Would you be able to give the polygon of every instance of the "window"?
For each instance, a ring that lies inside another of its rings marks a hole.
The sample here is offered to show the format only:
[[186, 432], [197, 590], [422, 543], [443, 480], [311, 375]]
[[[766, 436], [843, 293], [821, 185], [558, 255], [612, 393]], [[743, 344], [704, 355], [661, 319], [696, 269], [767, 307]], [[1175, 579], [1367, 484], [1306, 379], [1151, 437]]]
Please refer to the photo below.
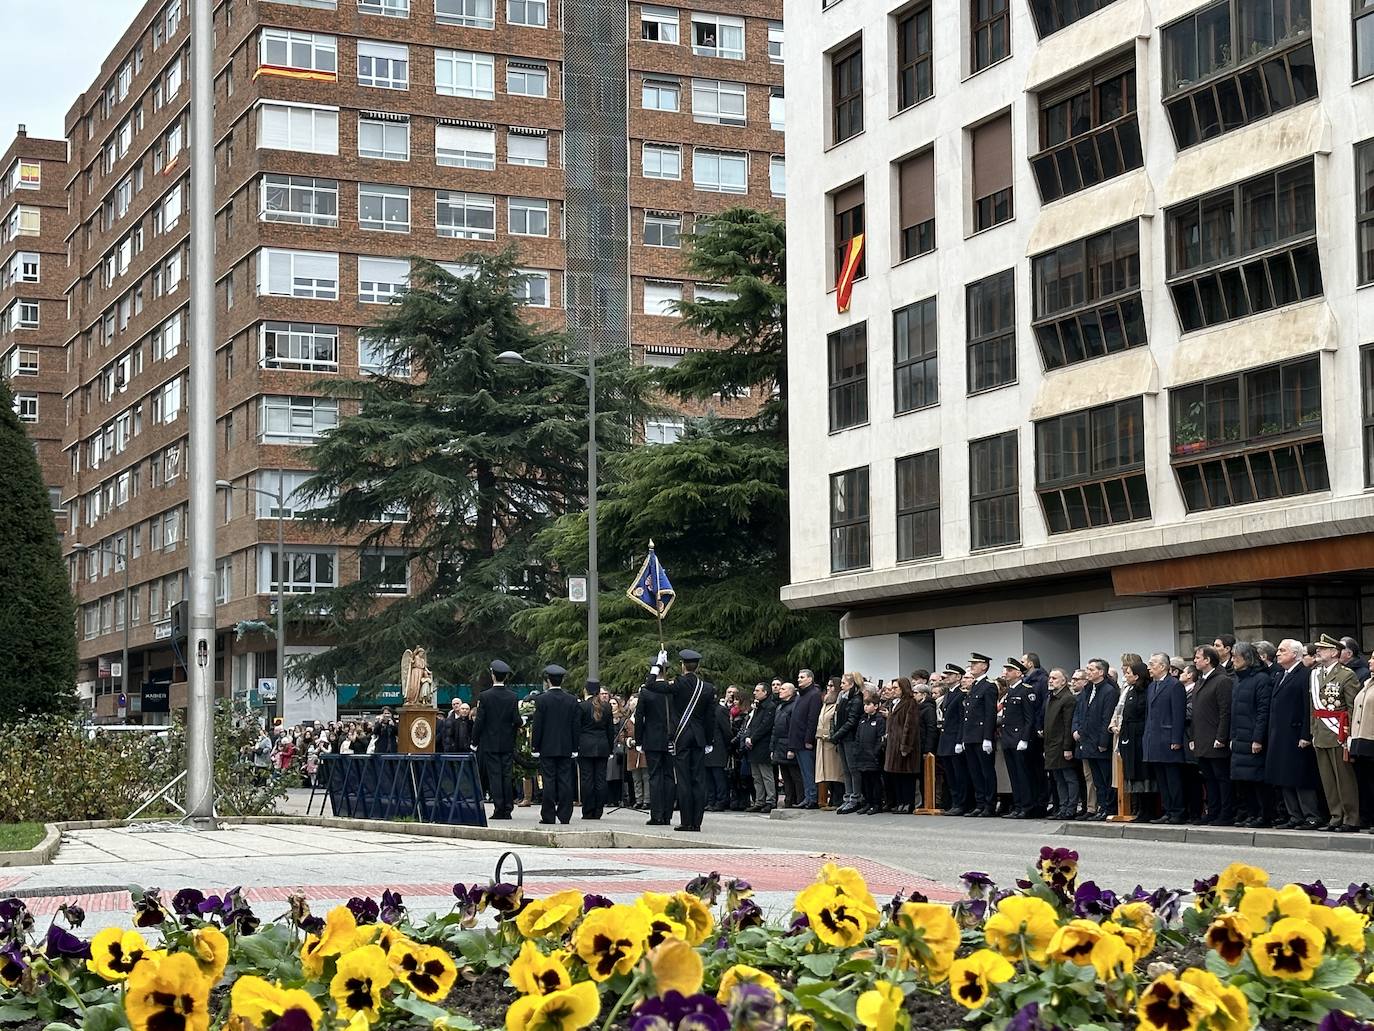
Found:
[[646, 77], [642, 82], [642, 101], [641, 105], [644, 110], [653, 110], [675, 112], [680, 111], [680, 84], [675, 80], [654, 79]]
[[268, 321], [261, 325], [261, 364], [266, 369], [305, 369], [336, 372], [338, 365], [338, 350], [339, 332], [337, 326], [295, 322]]
[[215, 598], [216, 604], [226, 604], [232, 596], [232, 558], [217, 559], [215, 573], [215, 581], [216, 585]]
[[786, 195], [785, 176], [785, 158], [780, 155], [771, 155], [769, 167], [770, 179], [770, 193], [776, 197], [781, 197]]
[[389, 303], [406, 288], [410, 270], [408, 260], [400, 259], [359, 256], [359, 266], [358, 300], [362, 303]]
[[642, 146], [642, 169], [644, 178], [681, 180], [681, 150], [678, 144], [655, 144], [646, 142]]
[[307, 501], [303, 487], [315, 473], [307, 470], [260, 470], [256, 475], [256, 487], [265, 493], [255, 493], [255, 510], [257, 519], [277, 519], [278, 513], [277, 499], [272, 495], [279, 495], [284, 498], [284, 508], [280, 511], [284, 519], [297, 519], [318, 506], [332, 502], [330, 498], [313, 501]]
[[1167, 212], [1166, 234], [1170, 290], [1183, 332], [1223, 323], [1321, 295], [1323, 286], [1315, 233], [1315, 200], [1312, 159], [1178, 205]]
[[495, 199], [490, 195], [450, 191], [436, 191], [436, 229], [439, 236], [464, 239], [495, 240]]
[[1149, 519], [1151, 514], [1145, 470], [1143, 400], [1138, 397], [1035, 423], [1036, 487], [1049, 533], [1053, 534]]
[[896, 83], [897, 87], [897, 105], [899, 112], [933, 96], [932, 18], [931, 4], [923, 3], [898, 14], [896, 27], [897, 45]]
[[1017, 377], [1015, 335], [1015, 303], [1014, 270], [1008, 270], [969, 285], [966, 292], [967, 320], [967, 393], [972, 394], [1013, 383]]
[[901, 562], [940, 555], [941, 549], [939, 456], [938, 449], [897, 459], [895, 464], [896, 480], [896, 508], [897, 560]]
[[[400, 18], [408, 18], [410, 11], [410, 0], [358, 0], [359, 13]], [[330, 1], [326, 6], [335, 7], [334, 2]]]
[[507, 132], [507, 164], [537, 167], [546, 167], [548, 163], [548, 138], [546, 134], [528, 134]]
[[182, 340], [182, 316], [177, 314], [167, 320], [153, 331], [151, 335], [151, 357], [153, 361], [161, 361], [170, 359], [178, 353]]
[[937, 301], [934, 296], [894, 311], [894, 413], [901, 414], [938, 404], [938, 350]]
[[549, 284], [550, 278], [547, 272], [538, 270], [520, 269], [511, 284], [511, 293], [515, 299], [533, 307], [548, 307], [550, 303]]
[[644, 430], [644, 443], [649, 444], [670, 444], [679, 441], [685, 432], [685, 420], [681, 418], [669, 417], [659, 417], [646, 420]]
[[1303, 494], [1330, 489], [1323, 441], [1319, 357], [1315, 355], [1170, 390], [1171, 458], [1188, 513]]
[[258, 257], [258, 294], [265, 295], [332, 300], [338, 300], [338, 254], [272, 249], [262, 249]]
[[691, 17], [693, 53], [698, 56], [716, 57], [735, 60], [744, 60], [744, 24], [743, 19], [721, 15], [693, 13]]
[[1012, 127], [1010, 111], [972, 129], [974, 231], [981, 231], [1010, 220], [1014, 216], [1012, 178]]
[[975, 73], [1009, 56], [1010, 52], [1009, 0], [970, 0], [971, 72]]
[[39, 374], [40, 362], [39, 350], [34, 349], [16, 348], [11, 351], [4, 362], [0, 367], [0, 376], [11, 378], [22, 376], [35, 376]]
[[1051, 370], [1148, 343], [1141, 296], [1138, 222], [1131, 222], [1035, 257], [1032, 261], [1033, 301], [1033, 329], [1045, 368]]
[[358, 363], [360, 371], [375, 375], [392, 374], [403, 376], [410, 376], [410, 365], [408, 360], [398, 360], [398, 349], [392, 341], [365, 331], [360, 331], [358, 338]]
[[1374, 486], [1374, 346], [1367, 345], [1361, 351], [1361, 382], [1363, 425], [1364, 480], [1366, 487]]
[[743, 153], [709, 150], [698, 148], [693, 152], [693, 184], [696, 189], [705, 191], [742, 194], [747, 193], [748, 155]]
[[526, 64], [508, 60], [506, 91], [509, 95], [520, 95], [538, 97], [547, 97], [549, 72], [546, 65]]
[[404, 595], [408, 593], [408, 556], [402, 552], [359, 551], [360, 578], [369, 582], [374, 586], [375, 593], [382, 595]]
[[262, 399], [260, 431], [263, 443], [299, 444], [312, 442], [328, 430], [338, 425], [338, 403], [336, 399], [280, 395], [264, 395]]
[[834, 432], [867, 423], [869, 419], [867, 389], [867, 344], [866, 323], [859, 323], [828, 334], [827, 340], [829, 383], [829, 431]]
[[493, 55], [462, 51], [435, 50], [436, 69], [435, 78], [437, 94], [490, 100], [494, 98], [495, 64]]
[[0, 332], [9, 332], [19, 329], [38, 329], [40, 324], [40, 307], [38, 302], [20, 299], [13, 302], [6, 310], [3, 317], [0, 321]]
[[360, 157], [396, 161], [408, 161], [410, 154], [410, 124], [408, 119], [392, 118], [383, 119], [373, 116], [359, 115], [358, 153]]
[[784, 25], [780, 22], [768, 22], [768, 50], [771, 63], [783, 63], [784, 45]]
[[970, 550], [977, 550], [1019, 543], [1018, 444], [1016, 431], [1008, 432], [970, 442]]
[[[1181, 150], [1316, 97], [1318, 92], [1308, 0], [1221, 0], [1162, 29], [1164, 102], [1177, 146]], [[1360, 42], [1356, 39], [1356, 66]]]
[[37, 252], [29, 252], [19, 251], [14, 254], [4, 268], [3, 276], [0, 280], [0, 290], [17, 283], [40, 283], [41, 255]]
[[[831, 198], [834, 223], [834, 243], [832, 280], [837, 280], [842, 269], [850, 241], [855, 237], [865, 232], [864, 182], [860, 181], [834, 193]], [[866, 252], [861, 258], [855, 273], [855, 280], [866, 276]]]
[[1355, 145], [1355, 163], [1356, 173], [1355, 196], [1357, 215], [1357, 245], [1359, 257], [1358, 279], [1361, 284], [1374, 283], [1374, 139]]
[[39, 398], [37, 394], [24, 394], [13, 394], [13, 409], [21, 422], [28, 423], [37, 423], [39, 418]]
[[508, 228], [511, 235], [548, 237], [549, 233], [549, 200], [543, 199], [513, 197], [508, 200]]
[[769, 115], [770, 127], [773, 131], [781, 132], [785, 131], [785, 95], [782, 87], [770, 87]]
[[676, 44], [680, 43], [679, 32], [680, 22], [677, 8], [642, 5], [640, 9], [641, 25], [641, 39], [648, 41], [669, 44]]
[[1115, 0], [1031, 0], [1030, 5], [1038, 35], [1043, 38], [1111, 4]]
[[[337, 586], [336, 571], [336, 553], [334, 549], [305, 550], [290, 549], [285, 552], [285, 575], [280, 588], [285, 593], [314, 593]], [[259, 562], [258, 593], [263, 594], [278, 591], [278, 555], [275, 545], [259, 545]]]
[[866, 466], [834, 474], [830, 478], [830, 511], [831, 567], [832, 573], [864, 568], [870, 565], [869, 500], [869, 470]]
[[408, 46], [368, 41], [359, 41], [357, 45], [358, 85], [397, 90], [407, 90], [409, 82], [408, 69]]
[[265, 69], [289, 69], [321, 73], [335, 79], [337, 71], [337, 44], [333, 36], [271, 28], [263, 28], [260, 38], [260, 64]]
[[36, 236], [41, 235], [41, 212], [39, 208], [18, 206], [11, 213], [4, 225], [4, 233], [0, 235], [0, 239], [8, 239], [18, 236]]
[[547, 0], [507, 0], [507, 23], [513, 25], [521, 25], [533, 27], [545, 27], [547, 23]]
[[441, 24], [457, 25], [475, 28], [490, 29], [494, 27], [494, 7], [493, 0], [435, 0], [436, 21]]
[[1046, 203], [1143, 166], [1143, 160], [1136, 107], [1136, 76], [1133, 51], [1088, 73], [1039, 92], [1039, 128], [1042, 151], [1030, 159], [1042, 200]]
[[646, 246], [670, 248], [680, 248], [681, 216], [654, 215], [646, 212], [644, 220], [643, 242]]
[[725, 125], [744, 125], [746, 121], [746, 93], [744, 84], [710, 79], [692, 79], [692, 108], [694, 120], [698, 122]]
[[862, 62], [862, 46], [860, 40], [831, 55], [832, 123], [832, 144], [838, 144], [861, 132], [863, 127]]
[[338, 185], [336, 180], [301, 176], [266, 174], [262, 178], [260, 219], [264, 221], [292, 222], [307, 225], [338, 226]]
[[359, 226], [366, 230], [406, 233], [410, 230], [410, 192], [408, 187], [359, 183]]
[[1353, 34], [1354, 72], [1356, 80], [1374, 75], [1374, 16], [1374, 4], [1367, 0], [1353, 0], [1354, 14]]
[[271, 103], [265, 103], [260, 106], [258, 143], [260, 148], [285, 150], [334, 155], [338, 154], [338, 110], [334, 108], [322, 108]]
[[495, 170], [495, 130], [439, 124], [435, 127], [436, 151], [436, 164], [443, 166], [461, 167], [488, 170]]
[[933, 166], [934, 162], [933, 148], [898, 162], [900, 258], [904, 260], [930, 252], [935, 248], [935, 211]]
[[682, 283], [644, 280], [644, 310], [645, 314], [676, 318], [680, 316], [676, 305], [682, 301]]

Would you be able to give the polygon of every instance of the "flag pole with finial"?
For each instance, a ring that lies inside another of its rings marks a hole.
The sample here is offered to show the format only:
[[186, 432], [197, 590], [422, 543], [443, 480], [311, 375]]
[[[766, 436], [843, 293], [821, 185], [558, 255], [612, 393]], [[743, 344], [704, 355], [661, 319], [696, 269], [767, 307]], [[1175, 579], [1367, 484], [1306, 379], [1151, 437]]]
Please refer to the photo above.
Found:
[[663, 627], [663, 604], [658, 592], [660, 575], [658, 571], [662, 568], [657, 561], [652, 537], [649, 541], [649, 552], [654, 558], [655, 580], [655, 610], [660, 640], [660, 651], [665, 650]]
[[663, 628], [663, 619], [675, 601], [676, 593], [656, 554], [654, 542], [649, 539], [648, 553], [635, 579], [626, 592], [628, 597], [639, 606], [651, 612], [656, 618], [660, 640], [660, 651], [665, 648]]

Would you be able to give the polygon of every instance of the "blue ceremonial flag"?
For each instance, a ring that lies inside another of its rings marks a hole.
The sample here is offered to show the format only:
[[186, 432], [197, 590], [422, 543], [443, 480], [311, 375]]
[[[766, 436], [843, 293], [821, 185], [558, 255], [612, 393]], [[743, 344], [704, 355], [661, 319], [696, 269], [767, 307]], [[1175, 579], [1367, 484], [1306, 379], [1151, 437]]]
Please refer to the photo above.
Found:
[[627, 597], [660, 619], [666, 615], [675, 600], [676, 595], [667, 575], [658, 558], [651, 539], [649, 546], [649, 552], [635, 580], [627, 591]]

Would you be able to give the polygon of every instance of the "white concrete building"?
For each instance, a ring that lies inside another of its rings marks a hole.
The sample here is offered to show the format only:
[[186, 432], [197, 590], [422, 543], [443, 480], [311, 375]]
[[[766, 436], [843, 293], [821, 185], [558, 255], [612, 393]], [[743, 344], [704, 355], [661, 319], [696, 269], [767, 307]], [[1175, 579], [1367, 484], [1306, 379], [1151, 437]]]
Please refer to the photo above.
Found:
[[[788, 173], [792, 582], [783, 591], [789, 606], [842, 608], [847, 667], [884, 677], [967, 657], [970, 646], [1000, 658], [1032, 649], [1049, 665], [1189, 646], [1227, 631], [1252, 640], [1333, 632], [1371, 639], [1374, 616], [1374, 141], [1374, 12], [1374, 6], [1342, 0], [876, 0], [788, 0]], [[836, 313], [836, 255], [857, 231], [866, 232], [865, 265], [847, 313]]]

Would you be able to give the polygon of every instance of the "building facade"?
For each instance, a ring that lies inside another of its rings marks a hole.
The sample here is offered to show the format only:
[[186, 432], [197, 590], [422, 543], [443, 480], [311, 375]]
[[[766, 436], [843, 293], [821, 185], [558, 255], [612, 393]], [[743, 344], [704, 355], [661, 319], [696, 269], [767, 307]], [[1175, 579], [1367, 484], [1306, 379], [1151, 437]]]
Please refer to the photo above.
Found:
[[[1374, 142], [1374, 18], [1327, 0], [961, 0], [951, 3], [839, 0], [789, 10], [789, 228], [791, 357], [792, 582], [783, 594], [790, 606], [842, 608], [847, 665], [881, 677], [966, 658], [971, 647], [997, 658], [1036, 650], [1047, 663], [1073, 666], [1091, 657], [1188, 648], [1222, 633], [1274, 640], [1336, 631], [1369, 641], [1374, 619], [1374, 453], [1374, 292]], [[861, 232], [866, 250], [849, 311], [836, 311], [836, 271], [848, 241]]]
[[[401, 595], [410, 588], [406, 556], [397, 548], [361, 553], [357, 542], [295, 522], [294, 492], [309, 474], [308, 446], [349, 411], [311, 386], [324, 377], [369, 375], [386, 360], [364, 330], [405, 284], [412, 255], [435, 260], [461, 274], [461, 255], [516, 247], [530, 316], [551, 328], [615, 322], [633, 360], [667, 364], [706, 342], [682, 331], [668, 298], [716, 295], [683, 272], [683, 241], [696, 215], [739, 203], [782, 210], [781, 4], [755, 0], [726, 14], [629, 4], [623, 65], [611, 91], [563, 70], [575, 27], [561, 25], [561, 5], [533, 0], [220, 0], [215, 5], [217, 341], [189, 339], [189, 1], [151, 0], [112, 50], [96, 81], [68, 114], [67, 268], [61, 280], [71, 318], [65, 336], [62, 502], [69, 525], [66, 545], [80, 608], [81, 681], [100, 719], [138, 717], [142, 683], [170, 683], [170, 708], [185, 705], [185, 676], [172, 641], [172, 608], [186, 596], [186, 369], [191, 346], [214, 346], [217, 358], [219, 475], [234, 487], [221, 493], [218, 534], [216, 679], [220, 692], [246, 698], [277, 674], [271, 636], [233, 632], [241, 622], [273, 621], [278, 514], [286, 518], [285, 590], [306, 594], [350, 581], [364, 571]], [[572, 309], [570, 255], [607, 254], [617, 246], [624, 286]], [[583, 126], [568, 87], [624, 100], [615, 139], [577, 150]], [[682, 420], [666, 419], [644, 427], [649, 441], [675, 439]], [[287, 719], [322, 711], [288, 687]], [[608, 147], [620, 148], [619, 191], [607, 186]], [[110, 673], [127, 640], [131, 656], [126, 686]], [[296, 633], [287, 655], [325, 644]]]

